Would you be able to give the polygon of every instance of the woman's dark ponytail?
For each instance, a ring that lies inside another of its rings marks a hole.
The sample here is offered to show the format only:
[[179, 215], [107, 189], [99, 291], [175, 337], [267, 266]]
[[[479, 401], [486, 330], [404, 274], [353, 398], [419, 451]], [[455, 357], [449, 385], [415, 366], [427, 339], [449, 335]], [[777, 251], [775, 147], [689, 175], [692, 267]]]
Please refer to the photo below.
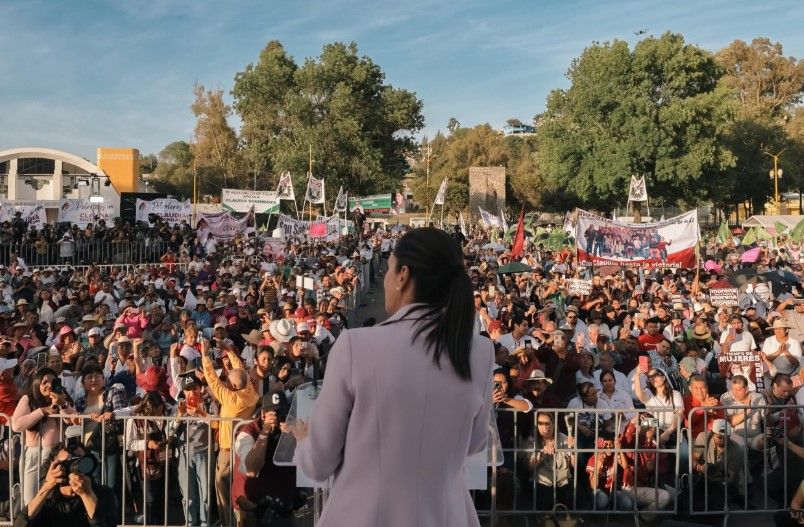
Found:
[[455, 240], [446, 232], [433, 228], [420, 228], [408, 232], [399, 242], [394, 251], [397, 269], [407, 266], [415, 286], [415, 302], [422, 304], [411, 309], [410, 313], [419, 312], [423, 315], [413, 336], [413, 341], [423, 334], [436, 366], [440, 366], [440, 357], [445, 351], [458, 377], [465, 380], [471, 380], [471, 367], [470, 363], [471, 343], [473, 337], [475, 312], [471, 280], [464, 265], [462, 250]]

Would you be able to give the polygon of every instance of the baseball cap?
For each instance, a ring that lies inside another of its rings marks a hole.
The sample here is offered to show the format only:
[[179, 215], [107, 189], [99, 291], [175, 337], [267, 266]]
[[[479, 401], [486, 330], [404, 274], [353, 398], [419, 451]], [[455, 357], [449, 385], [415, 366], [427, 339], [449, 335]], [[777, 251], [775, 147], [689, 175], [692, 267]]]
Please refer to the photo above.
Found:
[[279, 390], [263, 395], [261, 407], [263, 411], [279, 411], [288, 408], [287, 399], [283, 391]]
[[92, 327], [87, 333], [88, 336], [101, 336], [101, 332], [100, 331], [97, 327]]
[[712, 433], [720, 435], [725, 434], [727, 435], [731, 433], [731, 426], [723, 419], [715, 419], [712, 425]]

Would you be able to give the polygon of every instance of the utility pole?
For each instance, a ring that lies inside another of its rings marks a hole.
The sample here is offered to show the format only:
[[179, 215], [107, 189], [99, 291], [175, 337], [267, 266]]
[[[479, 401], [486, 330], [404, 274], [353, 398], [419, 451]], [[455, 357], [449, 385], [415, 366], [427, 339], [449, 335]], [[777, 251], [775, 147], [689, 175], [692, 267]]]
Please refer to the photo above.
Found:
[[[429, 189], [430, 165], [431, 159], [437, 156], [432, 153], [431, 145], [428, 142], [427, 147], [425, 154], [426, 168], [426, 187], [428, 190], [428, 195], [429, 193]], [[429, 219], [429, 196], [428, 197], [428, 203], [426, 206], [426, 210], [427, 216]]]

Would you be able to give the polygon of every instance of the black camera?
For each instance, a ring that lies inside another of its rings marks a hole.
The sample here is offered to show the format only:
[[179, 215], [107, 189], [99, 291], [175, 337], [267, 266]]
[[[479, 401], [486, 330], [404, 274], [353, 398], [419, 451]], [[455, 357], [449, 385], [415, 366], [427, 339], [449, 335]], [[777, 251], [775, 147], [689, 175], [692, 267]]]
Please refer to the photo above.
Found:
[[67, 459], [58, 463], [63, 469], [66, 474], [75, 473], [90, 476], [94, 473], [98, 465], [93, 455], [82, 455], [80, 456], [72, 455]]
[[55, 378], [54, 378], [51, 384], [51, 392], [56, 394], [60, 394], [64, 393], [64, 391], [62, 383], [61, 378], [57, 377]]

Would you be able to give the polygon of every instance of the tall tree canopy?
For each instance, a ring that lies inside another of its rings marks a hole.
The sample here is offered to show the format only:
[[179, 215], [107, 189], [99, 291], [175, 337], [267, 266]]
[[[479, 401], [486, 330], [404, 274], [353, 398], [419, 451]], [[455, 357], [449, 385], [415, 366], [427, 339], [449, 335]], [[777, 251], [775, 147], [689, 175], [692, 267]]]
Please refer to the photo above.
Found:
[[[303, 192], [306, 179], [300, 176], [307, 172], [309, 148], [313, 153], [313, 175], [326, 178], [328, 189], [337, 189], [341, 184], [353, 194], [367, 194], [397, 188], [408, 167], [405, 157], [417, 149], [412, 135], [423, 127], [422, 104], [413, 92], [393, 87], [385, 82], [383, 71], [367, 56], [358, 56], [357, 44], [327, 44], [319, 57], [307, 59], [299, 66], [278, 41], [272, 41], [263, 49], [257, 62], [236, 75], [233, 89], [234, 107], [242, 121], [241, 137], [249, 165], [262, 174], [277, 174], [286, 170], [294, 174], [298, 192]], [[327, 198], [333, 201], [335, 192], [329, 191]]]
[[549, 186], [560, 189], [564, 206], [577, 204], [608, 211], [624, 202], [631, 174], [646, 174], [649, 190], [670, 202], [683, 201], [693, 202], [707, 198], [725, 168], [734, 165], [734, 157], [721, 141], [734, 112], [726, 88], [717, 85], [723, 72], [711, 55], [698, 47], [684, 43], [682, 35], [667, 33], [660, 37], [641, 40], [632, 51], [624, 41], [592, 45], [573, 61], [567, 75], [572, 84], [568, 90], [554, 90], [548, 97], [546, 113], [539, 119], [539, 167]]
[[736, 120], [729, 128], [725, 138], [727, 146], [736, 156], [736, 165], [727, 171], [722, 192], [713, 197], [716, 204], [728, 211], [740, 203], [750, 201], [753, 209], [760, 210], [774, 192], [774, 181], [768, 177], [769, 170], [774, 165], [768, 153], [776, 154], [784, 149], [781, 160], [785, 175], [780, 182], [780, 189], [800, 188], [802, 181], [801, 167], [802, 141], [797, 137], [794, 124], [804, 90], [804, 61], [784, 56], [782, 45], [765, 38], [756, 38], [749, 44], [738, 39], [715, 55], [725, 73], [719, 82], [727, 89], [736, 103]]
[[203, 85], [197, 84], [194, 88], [194, 99], [191, 108], [197, 119], [194, 138], [191, 147], [196, 164], [196, 168], [205, 192], [219, 194], [222, 187], [242, 188], [245, 183], [245, 177], [236, 132], [228, 123], [232, 109], [223, 101], [223, 90], [206, 90]]

